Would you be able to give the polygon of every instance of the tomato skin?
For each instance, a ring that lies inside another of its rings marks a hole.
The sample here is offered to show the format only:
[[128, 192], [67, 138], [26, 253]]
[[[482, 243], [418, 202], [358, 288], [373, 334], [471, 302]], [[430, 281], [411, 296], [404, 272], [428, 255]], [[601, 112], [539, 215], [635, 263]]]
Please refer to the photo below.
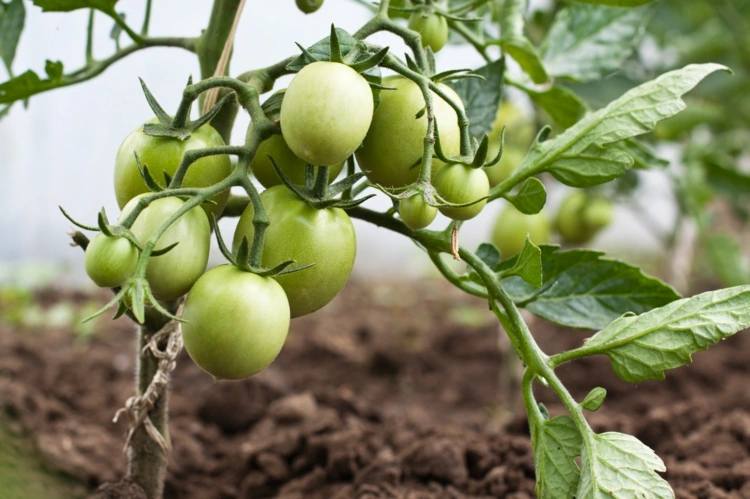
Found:
[[[412, 81], [400, 76], [392, 76], [384, 79], [383, 85], [397, 90], [385, 90], [380, 93], [380, 103], [374, 114], [371, 127], [364, 140], [363, 147], [356, 152], [356, 158], [361, 168], [372, 182], [388, 187], [403, 187], [416, 182], [419, 172], [419, 167], [410, 168], [422, 158], [427, 125], [427, 116], [415, 119], [416, 114], [426, 105], [419, 87]], [[449, 157], [460, 155], [460, 132], [457, 115], [450, 105], [433, 93], [433, 108], [438, 127], [443, 153]], [[440, 86], [455, 102], [461, 102], [460, 98], [450, 87], [441, 84]], [[433, 158], [432, 167], [433, 177], [445, 163]]]
[[[204, 212], [199, 206], [190, 210], [168, 228], [158, 240], [154, 250], [160, 250], [176, 242], [180, 243], [166, 254], [150, 258], [147, 267], [146, 276], [154, 296], [160, 300], [172, 300], [186, 294], [206, 269], [210, 247], [210, 225]], [[130, 230], [141, 244], [145, 244], [160, 226], [182, 206], [185, 202], [175, 197], [168, 197], [155, 200], [141, 212]], [[130, 201], [125, 207], [120, 217], [121, 222], [135, 206], [142, 195]]]
[[[462, 204], [471, 202], [489, 196], [489, 181], [483, 169], [479, 169], [457, 163], [445, 166], [440, 169], [432, 182], [438, 194], [446, 201], [457, 204]], [[444, 215], [455, 220], [468, 220], [477, 216], [488, 202], [484, 199], [470, 206], [460, 207], [440, 206], [439, 210]]]
[[360, 146], [370, 126], [374, 108], [371, 91], [368, 82], [354, 70], [341, 63], [320, 61], [308, 65], [298, 72], [286, 90], [280, 112], [280, 121], [283, 134], [289, 148], [302, 160], [313, 165], [331, 165], [343, 162]]
[[[270, 269], [287, 260], [297, 260], [295, 265], [316, 264], [310, 268], [290, 274], [274, 277], [286, 292], [289, 302], [292, 319], [314, 312], [327, 304], [339, 293], [346, 283], [352, 270], [356, 254], [356, 236], [353, 225], [347, 214], [340, 208], [315, 209], [284, 186], [274, 186], [262, 193], [261, 198], [270, 223], [265, 233], [262, 265]], [[245, 235], [252, 242], [254, 231], [252, 220], [254, 212], [251, 204], [241, 216], [234, 236], [233, 245], [235, 252]]]
[[322, 5], [324, 0], [296, 0], [296, 4], [299, 10], [306, 14], [315, 13]]
[[582, 244], [591, 240], [603, 228], [610, 224], [613, 216], [612, 204], [609, 200], [601, 198], [590, 199], [584, 191], [574, 191], [563, 200], [558, 211], [556, 222], [556, 227], [564, 242], [571, 244]]
[[417, 230], [425, 228], [433, 222], [438, 212], [436, 207], [429, 205], [422, 194], [414, 194], [404, 199], [399, 202], [399, 214], [402, 220], [407, 226], [413, 230]]
[[535, 137], [536, 132], [532, 120], [528, 117], [517, 107], [509, 101], [503, 101], [498, 109], [495, 122], [489, 136], [491, 143], [495, 143], [499, 144], [502, 134], [503, 127], [505, 130], [505, 140], [506, 146], [511, 145], [517, 146], [523, 149], [528, 149]]
[[[296, 184], [304, 186], [305, 178], [306, 163], [295, 155], [288, 146], [281, 135], [274, 135], [261, 143], [251, 164], [251, 168], [256, 178], [266, 189], [276, 185], [281, 185], [282, 181], [276, 172], [268, 155], [272, 157], [281, 170]], [[344, 167], [344, 162], [329, 167], [329, 183], [336, 179]], [[316, 176], [318, 167], [315, 167]]]
[[282, 349], [290, 327], [290, 315], [288, 301], [281, 286], [272, 279], [245, 272], [233, 266], [223, 265], [206, 272], [194, 285], [187, 297], [182, 317], [187, 321], [181, 328], [186, 350], [196, 364], [216, 379], [238, 380], [254, 375], [270, 365]]
[[[132, 199], [138, 195], [150, 192], [139, 172], [135, 160], [134, 151], [138, 154], [142, 165], [147, 165], [151, 175], [158, 184], [167, 187], [163, 172], [173, 177], [179, 166], [185, 151], [226, 145], [219, 134], [211, 125], [204, 125], [191, 134], [190, 138], [184, 141], [176, 139], [148, 136], [139, 128], [130, 133], [125, 139], [118, 150], [115, 162], [114, 184], [117, 201], [121, 210]], [[201, 158], [191, 165], [183, 181], [182, 187], [206, 187], [215, 184], [229, 176], [232, 170], [230, 158], [225, 154]], [[229, 190], [212, 198], [216, 205], [206, 204], [202, 207], [208, 216], [213, 212], [219, 218], [229, 197]], [[149, 122], [158, 122], [155, 118]]]
[[[503, 154], [499, 162], [495, 166], [484, 168], [492, 188], [507, 179], [516, 167], [521, 164], [526, 155], [526, 152], [515, 146], [505, 144]], [[494, 158], [499, 151], [499, 143], [494, 145], [490, 145], [489, 157]]]
[[426, 16], [419, 12], [415, 12], [411, 16], [408, 23], [409, 28], [420, 33], [423, 47], [430, 47], [434, 53], [438, 52], [444, 47], [447, 42], [449, 34], [449, 30], [447, 20], [445, 17], [434, 14], [430, 14]]
[[123, 237], [109, 237], [99, 232], [90, 242], [85, 252], [84, 263], [87, 274], [99, 287], [111, 288], [121, 286], [133, 273], [136, 267], [139, 253], [136, 247], [129, 241]]
[[614, 217], [614, 212], [612, 203], [610, 200], [603, 198], [595, 198], [590, 200], [584, 212], [584, 219], [588, 226], [595, 228], [597, 231], [611, 224]]
[[550, 238], [550, 223], [544, 211], [534, 215], [527, 215], [520, 212], [513, 206], [509, 204], [499, 215], [493, 227], [491, 238], [493, 243], [499, 248], [503, 259], [509, 258], [517, 254], [522, 250], [528, 235], [533, 243], [537, 245], [548, 243]]

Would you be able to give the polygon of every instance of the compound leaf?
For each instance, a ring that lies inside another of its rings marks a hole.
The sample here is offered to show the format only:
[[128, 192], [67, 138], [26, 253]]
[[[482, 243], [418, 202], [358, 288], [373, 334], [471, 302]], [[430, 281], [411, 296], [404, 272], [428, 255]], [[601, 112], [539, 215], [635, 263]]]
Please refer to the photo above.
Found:
[[470, 121], [470, 134], [474, 137], [481, 137], [492, 130], [493, 126], [502, 97], [503, 91], [503, 79], [505, 68], [504, 58], [477, 69], [474, 73], [480, 75], [484, 79], [473, 78], [449, 81], [448, 84], [460, 97]]
[[537, 480], [536, 489], [538, 497], [542, 499], [567, 498], [574, 497], [578, 486], [581, 472], [574, 459], [581, 454], [582, 440], [580, 433], [573, 420], [568, 416], [558, 416], [550, 420], [540, 421], [530, 417], [531, 434]]

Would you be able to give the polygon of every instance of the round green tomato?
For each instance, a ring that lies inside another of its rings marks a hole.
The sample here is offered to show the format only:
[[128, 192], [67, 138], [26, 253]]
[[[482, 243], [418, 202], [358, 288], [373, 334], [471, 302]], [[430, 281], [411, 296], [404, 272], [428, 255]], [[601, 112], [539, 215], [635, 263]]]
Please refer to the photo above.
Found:
[[306, 14], [315, 13], [322, 5], [324, 0], [296, 0], [296, 4], [300, 11]]
[[305, 66], [294, 78], [286, 90], [280, 112], [280, 120], [284, 138], [293, 153], [307, 163], [315, 165], [333, 165], [345, 161], [361, 144], [370, 126], [373, 114], [373, 104], [372, 93], [368, 83], [363, 77], [350, 67], [340, 63], [319, 61]]
[[493, 128], [489, 135], [490, 141], [499, 143], [502, 133], [503, 128], [505, 127], [505, 139], [506, 145], [511, 144], [516, 145], [524, 149], [528, 148], [534, 139], [535, 135], [535, 129], [532, 121], [517, 107], [509, 101], [503, 101], [498, 110]]
[[587, 225], [598, 231], [611, 224], [614, 215], [612, 202], [607, 199], [598, 197], [590, 200], [584, 211], [583, 215]]
[[550, 223], [544, 211], [534, 215], [527, 215], [520, 212], [513, 205], [509, 205], [499, 214], [492, 231], [492, 241], [500, 250], [504, 260], [517, 254], [522, 250], [528, 235], [532, 242], [537, 245], [548, 243], [550, 236]]
[[422, 194], [414, 194], [400, 201], [399, 206], [399, 214], [402, 220], [407, 226], [413, 230], [417, 230], [422, 229], [430, 225], [437, 215], [438, 210], [436, 207], [429, 205]]
[[434, 53], [439, 52], [445, 45], [448, 39], [449, 31], [447, 20], [445, 17], [433, 13], [425, 15], [420, 12], [414, 12], [409, 19], [408, 27], [411, 29], [420, 33], [423, 47], [430, 47]]
[[[187, 293], [196, 281], [204, 272], [207, 264], [210, 246], [210, 226], [205, 213], [200, 207], [195, 207], [187, 212], [169, 227], [158, 240], [154, 250], [160, 250], [178, 241], [178, 245], [165, 254], [149, 258], [146, 276], [154, 296], [160, 300], [173, 300]], [[168, 197], [155, 200], [139, 214], [131, 230], [139, 242], [145, 244], [166, 220], [181, 208], [185, 202], [175, 197]], [[135, 206], [142, 196], [137, 196], [126, 205], [120, 217], [121, 222]]]
[[611, 223], [613, 215], [613, 209], [610, 201], [603, 198], [589, 198], [584, 191], [574, 191], [563, 200], [558, 211], [556, 222], [556, 227], [562, 238], [567, 244], [582, 244], [589, 241], [603, 228]]
[[[414, 118], [425, 106], [424, 98], [418, 86], [412, 81], [400, 76], [384, 78], [383, 85], [397, 89], [380, 92], [380, 103], [373, 117], [372, 124], [361, 149], [356, 152], [356, 157], [361, 168], [372, 182], [388, 187], [403, 187], [416, 182], [419, 172], [419, 166], [413, 167], [422, 158], [427, 125], [427, 117], [423, 115], [418, 120]], [[438, 126], [442, 149], [448, 157], [460, 155], [460, 131], [455, 111], [448, 103], [433, 93], [433, 109]], [[450, 87], [440, 84], [440, 88], [457, 103], [461, 102], [460, 98]], [[445, 163], [435, 159], [432, 163], [433, 177]]]
[[[209, 125], [204, 125], [191, 134], [190, 138], [184, 141], [176, 139], [148, 136], [139, 128], [130, 133], [121, 144], [116, 156], [114, 180], [117, 202], [121, 209], [132, 199], [138, 195], [150, 192], [138, 170], [134, 152], [138, 154], [141, 164], [148, 166], [151, 175], [157, 183], [166, 187], [165, 173], [173, 177], [181, 162], [185, 151], [225, 145], [219, 133]], [[230, 158], [226, 155], [215, 155], [199, 159], [190, 166], [183, 181], [182, 187], [206, 187], [215, 184], [229, 176], [232, 170]], [[216, 205], [206, 203], [203, 207], [209, 217], [213, 213], [219, 218], [229, 197], [229, 190], [212, 198]], [[157, 122], [155, 118], [149, 122]]]
[[[433, 184], [438, 194], [446, 201], [456, 204], [463, 204], [485, 198], [489, 195], [489, 181], [483, 169], [474, 168], [461, 164], [449, 164], [440, 169], [434, 179]], [[471, 205], [463, 207], [440, 206], [439, 210], [444, 215], [455, 220], [468, 220], [477, 216], [482, 210], [486, 204], [486, 198]]]
[[[329, 303], [343, 288], [352, 270], [356, 253], [356, 237], [353, 225], [347, 214], [340, 208], [315, 209], [284, 186], [274, 186], [262, 193], [261, 198], [270, 223], [265, 233], [262, 265], [270, 269], [287, 260], [295, 260], [297, 265], [314, 264], [314, 266], [300, 271], [275, 277], [288, 296], [292, 317], [298, 317], [314, 312]], [[254, 232], [252, 221], [254, 211], [251, 204], [241, 216], [234, 237], [233, 246], [236, 251], [245, 235], [251, 243]]]
[[217, 379], [237, 380], [252, 376], [270, 365], [282, 349], [287, 336], [290, 324], [289, 304], [281, 286], [272, 279], [245, 272], [233, 266], [225, 265], [210, 270], [200, 277], [189, 293], [185, 303], [182, 317], [187, 321], [182, 327], [182, 334], [187, 352], [197, 365]]
[[[516, 167], [522, 162], [526, 155], [523, 150], [515, 146], [506, 144], [504, 148], [503, 154], [499, 162], [495, 165], [485, 169], [491, 187], [494, 187], [507, 179]], [[494, 158], [499, 151], [500, 143], [490, 144], [489, 157]]]
[[[281, 135], [274, 135], [261, 143], [251, 164], [251, 169], [260, 183], [266, 188], [283, 184], [268, 156], [270, 155], [285, 175], [298, 185], [304, 185], [305, 177], [306, 163], [295, 155], [289, 148]], [[329, 183], [336, 179], [343, 168], [344, 162], [329, 166]], [[318, 166], [314, 168], [317, 176]]]
[[87, 274], [98, 286], [110, 288], [120, 286], [132, 275], [136, 267], [138, 259], [138, 250], [132, 243], [123, 237], [109, 237], [99, 232], [91, 241], [85, 251], [84, 263]]

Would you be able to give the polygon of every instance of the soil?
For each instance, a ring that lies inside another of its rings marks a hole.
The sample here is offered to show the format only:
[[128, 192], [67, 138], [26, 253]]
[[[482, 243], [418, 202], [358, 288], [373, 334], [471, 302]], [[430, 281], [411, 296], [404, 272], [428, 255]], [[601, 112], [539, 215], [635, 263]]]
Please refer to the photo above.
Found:
[[[535, 498], [533, 461], [525, 416], [518, 412], [517, 392], [508, 388], [508, 374], [514, 371], [498, 346], [498, 329], [484, 301], [465, 296], [440, 282], [379, 284], [368, 288], [353, 283], [325, 310], [294, 322], [287, 345], [275, 363], [260, 375], [240, 382], [215, 382], [183, 353], [171, 381], [170, 428], [173, 445], [165, 496], [171, 498], [398, 499]], [[139, 486], [124, 480], [123, 440], [126, 422], [112, 423], [114, 413], [132, 393], [134, 329], [127, 319], [98, 322], [99, 332], [84, 343], [65, 327], [47, 330], [0, 327], [0, 413], [16, 435], [24, 435], [47, 468], [84, 484], [77, 490], [101, 498], [144, 498]], [[665, 476], [681, 499], [750, 498], [750, 361], [750, 335], [740, 334], [697, 356], [692, 366], [668, 372], [666, 381], [629, 385], [615, 377], [606, 358], [585, 359], [559, 368], [564, 382], [580, 400], [593, 386], [604, 386], [609, 392], [603, 407], [589, 418], [596, 431], [621, 431], [635, 435], [657, 451], [669, 468]], [[589, 333], [562, 329], [535, 320], [531, 327], [543, 348], [551, 353], [580, 344]], [[48, 293], [38, 298], [48, 306], [59, 299], [85, 300], [68, 294]], [[552, 413], [561, 412], [553, 394], [536, 390]]]

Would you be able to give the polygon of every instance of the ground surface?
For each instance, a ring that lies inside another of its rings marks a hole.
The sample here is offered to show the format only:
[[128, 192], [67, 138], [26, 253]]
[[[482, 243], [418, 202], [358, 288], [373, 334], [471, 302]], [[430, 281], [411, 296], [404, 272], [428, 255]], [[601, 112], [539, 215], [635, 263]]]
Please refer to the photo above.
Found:
[[[514, 404], [498, 403], [508, 398], [503, 357], [498, 351], [496, 327], [486, 305], [435, 282], [418, 285], [381, 285], [369, 290], [352, 284], [327, 310], [294, 322], [287, 346], [273, 366], [257, 377], [241, 382], [214, 382], [183, 355], [173, 377], [170, 427], [174, 444], [166, 494], [170, 498], [386, 499], [533, 498], [534, 468], [524, 416], [506, 417]], [[134, 333], [129, 322], [100, 322], [104, 329], [84, 344], [65, 328], [52, 329], [0, 327], [0, 410], [0, 484], [7, 499], [81, 495], [122, 476], [124, 422], [112, 424], [113, 413], [132, 392]], [[580, 400], [596, 382], [610, 393], [602, 409], [589, 417], [596, 431], [616, 430], [633, 434], [655, 449], [668, 465], [667, 477], [681, 499], [750, 498], [750, 337], [745, 332], [697, 356], [693, 366], [669, 372], [666, 381], [631, 386], [615, 378], [606, 359], [583, 360], [560, 369], [565, 382]], [[30, 454], [40, 458], [45, 476], [63, 474], [76, 480], [56, 479], [59, 495], [43, 491], [43, 480], [24, 480], [37, 488], [22, 491], [23, 483], [2, 484], [11, 463], [27, 462]], [[579, 344], [587, 333], [559, 329], [537, 322], [532, 327], [548, 353]], [[139, 497], [137, 487], [129, 486], [129, 495], [116, 495], [123, 487], [110, 487], [99, 497]], [[560, 410], [551, 393], [537, 392], [553, 413]], [[21, 441], [25, 447], [23, 460], [9, 455]], [[58, 296], [41, 297], [48, 305]]]

